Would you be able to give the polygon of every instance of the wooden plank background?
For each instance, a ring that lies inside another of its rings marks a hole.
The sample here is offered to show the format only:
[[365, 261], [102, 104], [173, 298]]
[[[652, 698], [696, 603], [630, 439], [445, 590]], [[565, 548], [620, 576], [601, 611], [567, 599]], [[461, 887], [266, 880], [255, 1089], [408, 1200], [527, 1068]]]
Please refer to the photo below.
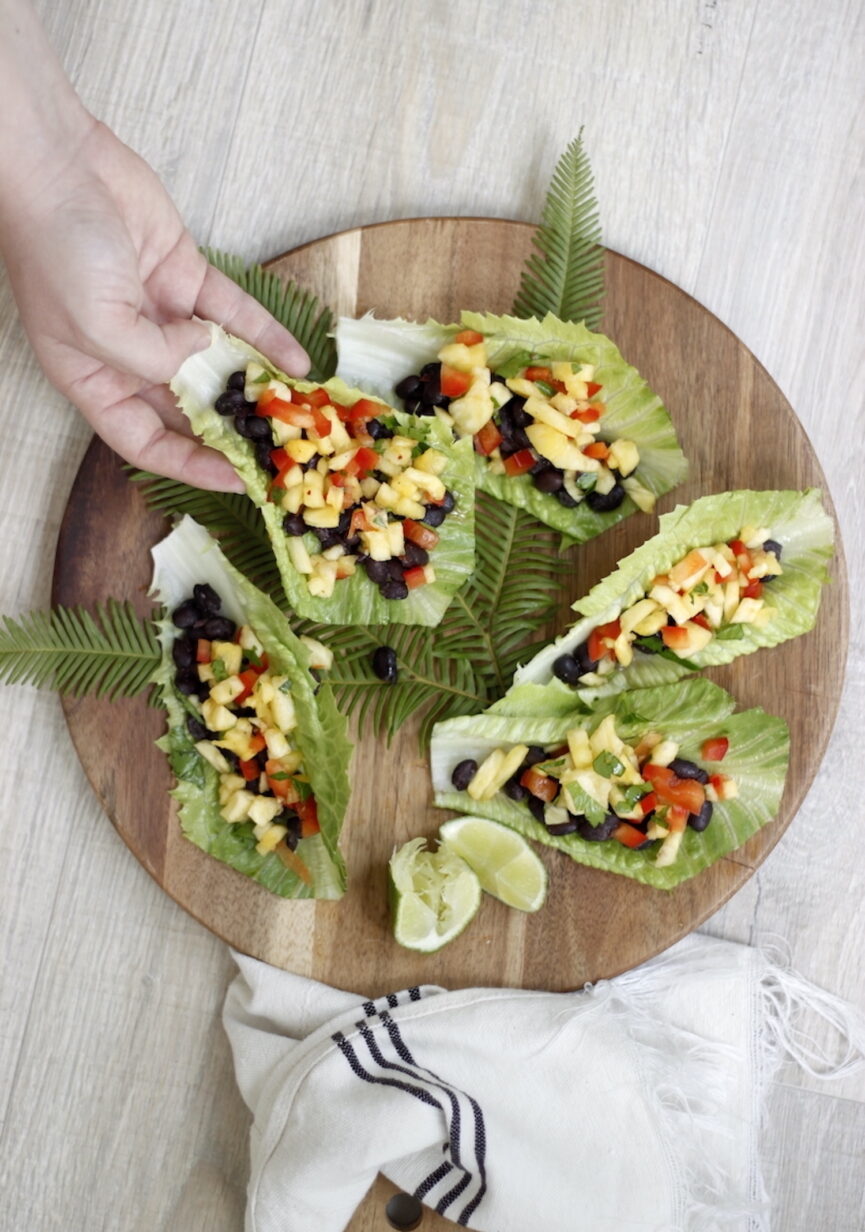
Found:
[[[156, 0], [135, 7], [126, 0], [41, 0], [40, 11], [86, 103], [157, 168], [200, 241], [262, 259], [328, 232], [386, 218], [456, 213], [535, 219], [556, 156], [582, 123], [592, 155], [607, 243], [671, 278], [721, 317], [761, 359], [798, 411], [825, 468], [845, 533], [851, 581], [851, 649], [839, 720], [822, 772], [785, 837], [748, 885], [703, 927], [708, 932], [752, 943], [782, 939], [797, 969], [862, 1006], [865, 983], [865, 813], [857, 778], [865, 716], [865, 640], [855, 618], [863, 599], [865, 286], [865, 15], [857, 0], [726, 0], [590, 1], [578, 7], [561, 0], [476, 0], [476, 4], [274, 0]], [[57, 698], [22, 688], [0, 689], [4, 793], [0, 819], [0, 928], [3, 947], [0, 1025], [0, 1227], [38, 1232], [55, 1227], [124, 1232], [232, 1232], [243, 1225], [248, 1117], [235, 1086], [218, 1012], [233, 967], [227, 949], [165, 897], [128, 853], [93, 799], [68, 739]], [[57, 528], [87, 436], [85, 426], [43, 380], [25, 344], [6, 282], [0, 273], [0, 372], [4, 442], [0, 467], [0, 611], [14, 613], [47, 603]], [[825, 1085], [787, 1068], [773, 1088], [764, 1149], [776, 1229], [859, 1232], [864, 1224], [865, 1074]], [[383, 1229], [381, 1189], [352, 1222], [357, 1232]]]

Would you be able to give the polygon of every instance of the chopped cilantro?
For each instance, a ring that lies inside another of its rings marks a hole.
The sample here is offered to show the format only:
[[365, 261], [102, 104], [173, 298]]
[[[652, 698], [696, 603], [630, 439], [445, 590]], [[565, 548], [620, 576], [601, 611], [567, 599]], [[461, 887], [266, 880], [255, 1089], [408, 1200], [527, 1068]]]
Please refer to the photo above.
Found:
[[585, 472], [577, 474], [576, 482], [577, 486], [585, 491], [589, 491], [595, 488], [597, 481], [597, 472]]
[[291, 694], [291, 683], [289, 680], [285, 680], [282, 684], [279, 685], [279, 692], [286, 694]]
[[715, 635], [719, 640], [739, 640], [743, 638], [745, 633], [744, 624], [738, 623], [728, 625], [717, 631]]
[[600, 825], [604, 821], [606, 814], [605, 808], [591, 796], [577, 782], [571, 782], [566, 785], [565, 790], [571, 802], [571, 811], [584, 816], [594, 826]]
[[520, 350], [513, 353], [506, 361], [495, 364], [495, 372], [506, 379], [510, 379], [516, 377], [525, 368], [531, 364], [532, 356], [530, 352], [524, 350]]
[[538, 389], [547, 397], [552, 397], [556, 392], [555, 388], [543, 380], [536, 380], [535, 383]]
[[623, 774], [624, 769], [624, 763], [614, 754], [608, 750], [603, 750], [594, 758], [593, 767], [596, 772], [603, 777], [609, 778]]
[[623, 791], [619, 802], [616, 808], [622, 812], [631, 812], [634, 808], [639, 800], [651, 790], [651, 786], [646, 783], [633, 784]]
[[229, 673], [224, 662], [220, 657], [212, 661], [211, 666], [213, 672], [214, 678], [217, 682], [221, 682], [227, 679]]

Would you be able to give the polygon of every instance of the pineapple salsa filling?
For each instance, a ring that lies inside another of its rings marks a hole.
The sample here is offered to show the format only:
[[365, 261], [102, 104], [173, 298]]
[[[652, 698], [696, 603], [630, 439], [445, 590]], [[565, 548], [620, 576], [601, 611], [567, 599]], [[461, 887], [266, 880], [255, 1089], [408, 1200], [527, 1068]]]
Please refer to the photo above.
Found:
[[627, 494], [646, 513], [653, 509], [656, 497], [633, 476], [641, 458], [635, 442], [621, 438], [608, 442], [599, 439], [605, 407], [593, 364], [550, 363], [521, 351], [493, 371], [488, 363], [484, 334], [464, 329], [439, 351], [437, 360], [403, 379], [394, 387], [409, 414], [436, 415], [459, 436], [472, 436], [476, 452], [486, 457], [492, 472], [513, 478], [528, 474], [537, 490], [555, 497], [565, 507], [575, 507], [584, 501], [594, 512], [606, 512], [619, 508]]
[[[275, 852], [297, 871], [297, 858], [291, 856], [300, 841], [319, 832], [316, 801], [304, 769], [302, 755], [291, 740], [297, 724], [289, 679], [270, 670], [267, 656], [251, 628], [220, 615], [221, 598], [207, 583], [195, 585], [192, 597], [183, 601], [171, 615], [179, 634], [172, 645], [176, 687], [197, 713], [187, 716], [187, 726], [198, 753], [218, 771], [220, 815], [228, 824], [251, 823], [259, 854]], [[312, 652], [313, 667], [325, 669], [331, 667], [332, 653], [312, 639], [304, 639]]]
[[[738, 796], [737, 783], [730, 777], [719, 773], [711, 774], [694, 762], [677, 756], [680, 746], [654, 730], [645, 734], [634, 748], [622, 740], [616, 732], [614, 716], [607, 715], [591, 734], [580, 726], [566, 732], [566, 744], [552, 748], [521, 744], [493, 750], [480, 765], [470, 758], [457, 764], [452, 774], [453, 786], [479, 802], [491, 799], [500, 791], [516, 803], [524, 803], [536, 820], [545, 825], [552, 836], [574, 834], [586, 841], [614, 841], [634, 850], [656, 850], [655, 864], [661, 868], [674, 864], [687, 826], [701, 833], [711, 822], [715, 803]], [[700, 750], [704, 761], [721, 762], [729, 750], [728, 737], [718, 736], [705, 740]]]
[[666, 573], [654, 578], [643, 597], [623, 611], [617, 619], [594, 628], [588, 638], [572, 652], [559, 656], [552, 665], [553, 674], [566, 684], [593, 684], [620, 667], [630, 666], [635, 649], [647, 654], [661, 653], [684, 659], [701, 651], [715, 638], [722, 640], [741, 639], [746, 625], [765, 626], [772, 618], [775, 610], [765, 602], [764, 587], [783, 572], [781, 564], [782, 545], [769, 537], [769, 529], [745, 526], [734, 540], [692, 550]]
[[[436, 581], [430, 554], [439, 542], [437, 529], [457, 504], [441, 477], [449, 462], [445, 454], [399, 434], [385, 421], [389, 407], [364, 397], [347, 406], [339, 404], [322, 386], [303, 392], [274, 377], [261, 365], [252, 361], [244, 371], [233, 372], [214, 406], [219, 414], [232, 417], [238, 433], [253, 443], [257, 464], [270, 476], [269, 499], [283, 509], [289, 555], [296, 570], [305, 576], [310, 595], [329, 599], [337, 582], [353, 575], [360, 566], [386, 599], [401, 600], [413, 589]], [[303, 539], [309, 531], [319, 540], [319, 552], [310, 551]]]

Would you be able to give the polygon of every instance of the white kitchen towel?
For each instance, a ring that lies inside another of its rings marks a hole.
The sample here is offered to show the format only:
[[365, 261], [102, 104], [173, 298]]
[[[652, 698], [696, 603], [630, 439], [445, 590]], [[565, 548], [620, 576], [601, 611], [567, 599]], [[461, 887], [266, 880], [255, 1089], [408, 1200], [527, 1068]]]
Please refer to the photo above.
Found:
[[[769, 1075], [786, 1055], [824, 1077], [849, 1072], [865, 1054], [865, 1025], [852, 1008], [818, 989], [760, 950], [695, 934], [635, 971], [570, 994], [498, 989], [451, 991], [424, 985], [369, 1001], [236, 954], [241, 972], [228, 991], [224, 1018], [244, 1099], [254, 1114], [246, 1232], [340, 1232], [379, 1171], [457, 1224], [489, 1232], [701, 1232], [769, 1229], [757, 1151], [760, 1112]], [[838, 1055], [830, 1055], [798, 1027], [803, 1008], [832, 1024]]]

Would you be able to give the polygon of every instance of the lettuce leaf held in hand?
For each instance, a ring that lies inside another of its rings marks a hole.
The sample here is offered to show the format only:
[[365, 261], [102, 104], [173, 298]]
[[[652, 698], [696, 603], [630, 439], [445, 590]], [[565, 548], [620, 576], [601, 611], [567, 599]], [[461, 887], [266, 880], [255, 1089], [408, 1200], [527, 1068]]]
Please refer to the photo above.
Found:
[[[833, 549], [834, 527], [817, 490], [795, 491], [739, 491], [707, 496], [660, 517], [660, 532], [619, 563], [619, 567], [573, 605], [582, 618], [515, 672], [514, 687], [531, 683], [548, 686], [566, 710], [575, 693], [588, 703], [610, 692], [651, 686], [773, 646], [813, 629]], [[615, 655], [617, 624], [622, 628], [641, 611], [637, 607], [653, 593], [662, 597], [637, 627], [645, 632], [657, 623], [684, 626], [694, 635], [692, 641], [669, 628], [633, 638], [630, 661], [624, 663]], [[738, 545], [739, 556], [729, 547], [731, 573], [721, 578], [713, 567], [701, 573], [696, 557], [697, 572], [687, 578], [689, 555], [719, 545], [726, 551], [730, 544]], [[739, 600], [753, 594], [744, 607], [713, 607], [713, 590], [720, 594], [731, 576], [740, 578]], [[676, 603], [682, 599], [693, 605], [706, 630], [697, 629]], [[594, 668], [599, 632], [609, 630], [606, 660]], [[750, 562], [753, 572], [780, 567], [780, 572], [749, 580], [746, 567]], [[510, 712], [510, 693], [495, 705], [496, 713]], [[681, 650], [668, 647], [680, 635], [684, 641]], [[744, 534], [753, 547], [749, 550], [739, 540]], [[668, 617], [665, 603], [675, 609]]]
[[[471, 441], [454, 443], [451, 434], [435, 419], [413, 419], [335, 378], [321, 384], [287, 378], [251, 347], [213, 325], [211, 346], [187, 359], [170, 385], [195, 432], [229, 459], [244, 482], [249, 497], [261, 510], [290, 607], [299, 615], [321, 623], [348, 625], [388, 624], [435, 625], [474, 568], [474, 485]], [[378, 542], [379, 554], [366, 542], [367, 533], [391, 525], [413, 543]], [[226, 390], [231, 375], [248, 371], [251, 364], [257, 371], [253, 385], [240, 383], [236, 393]], [[237, 430], [238, 419], [224, 403], [226, 397], [238, 397], [246, 436]], [[393, 465], [389, 454], [399, 441], [408, 441], [404, 457]], [[428, 559], [405, 581], [419, 546]], [[375, 581], [362, 555], [382, 564], [380, 580]], [[296, 405], [264, 402], [277, 389]], [[313, 400], [314, 410], [295, 404], [303, 396]], [[385, 565], [397, 570], [403, 561], [402, 573], [385, 576]], [[258, 390], [258, 412], [248, 411]]]
[[[431, 749], [432, 775], [436, 805], [482, 816], [509, 825], [528, 838], [560, 850], [579, 863], [620, 874], [660, 889], [670, 890], [741, 846], [760, 828], [775, 817], [782, 796], [789, 755], [789, 737], [785, 722], [758, 709], [735, 713], [735, 702], [722, 688], [700, 677], [625, 693], [605, 698], [589, 713], [575, 698], [576, 708], [569, 713], [560, 708], [550, 717], [541, 717], [543, 687], [528, 685], [514, 690], [508, 715], [489, 713], [452, 719], [435, 726]], [[536, 746], [554, 750], [572, 744], [567, 735], [578, 729], [592, 734], [612, 715], [617, 736], [634, 747], [652, 731], [678, 746], [676, 756], [695, 763], [712, 776], [720, 772], [735, 783], [736, 797], [716, 801], [710, 823], [701, 832], [687, 825], [674, 859], [666, 865], [658, 862], [659, 842], [635, 850], [614, 839], [590, 842], [576, 833], [557, 833], [549, 827], [565, 818], [546, 810], [544, 822], [534, 816], [525, 800], [513, 800], [501, 789], [486, 799], [476, 799], [454, 786], [452, 775], [459, 764], [471, 758], [480, 766], [494, 750]], [[703, 756], [704, 741], [726, 738], [730, 745], [722, 762], [709, 762]]]
[[204, 851], [283, 897], [339, 898], [345, 890], [346, 870], [337, 844], [350, 793], [348, 767], [352, 749], [328, 683], [319, 685], [310, 670], [310, 649], [296, 637], [275, 605], [229, 564], [205, 529], [187, 517], [152, 550], [154, 565], [152, 592], [170, 613], [192, 596], [195, 585], [208, 584], [221, 600], [220, 613], [236, 625], [249, 627], [268, 658], [268, 670], [285, 683], [281, 691], [289, 696], [296, 722], [290, 738], [300, 755], [300, 769], [317, 806], [318, 832], [300, 838], [295, 851], [286, 851], [284, 842], [276, 851], [260, 852], [252, 821], [229, 822], [221, 815], [220, 772], [198, 751], [188, 720], [203, 720], [201, 701], [178, 690], [172, 648], [182, 632], [169, 618], [159, 623], [162, 661], [155, 677], [168, 714], [168, 731], [158, 744], [167, 754], [177, 779], [175, 794], [183, 834]]
[[[461, 361], [453, 345], [459, 339], [482, 338], [481, 367], [472, 370], [483, 378], [463, 396], [437, 404], [439, 417], [451, 423], [456, 435], [474, 434], [476, 483], [480, 489], [529, 513], [577, 542], [588, 540], [637, 510], [651, 510], [655, 500], [686, 477], [687, 465], [667, 410], [635, 369], [625, 361], [612, 341], [579, 323], [565, 322], [549, 314], [541, 321], [463, 311], [460, 325], [340, 318], [336, 333], [340, 376], [392, 401], [399, 386], [411, 410], [413, 397], [404, 380], [436, 361], [440, 352]], [[454, 382], [453, 394], [458, 394], [459, 377], [441, 368], [442, 393]], [[624, 449], [607, 457], [603, 445], [624, 441]], [[471, 342], [462, 354], [466, 371], [473, 361]], [[569, 374], [551, 370], [557, 363], [568, 366]], [[559, 389], [566, 374], [570, 389]]]

